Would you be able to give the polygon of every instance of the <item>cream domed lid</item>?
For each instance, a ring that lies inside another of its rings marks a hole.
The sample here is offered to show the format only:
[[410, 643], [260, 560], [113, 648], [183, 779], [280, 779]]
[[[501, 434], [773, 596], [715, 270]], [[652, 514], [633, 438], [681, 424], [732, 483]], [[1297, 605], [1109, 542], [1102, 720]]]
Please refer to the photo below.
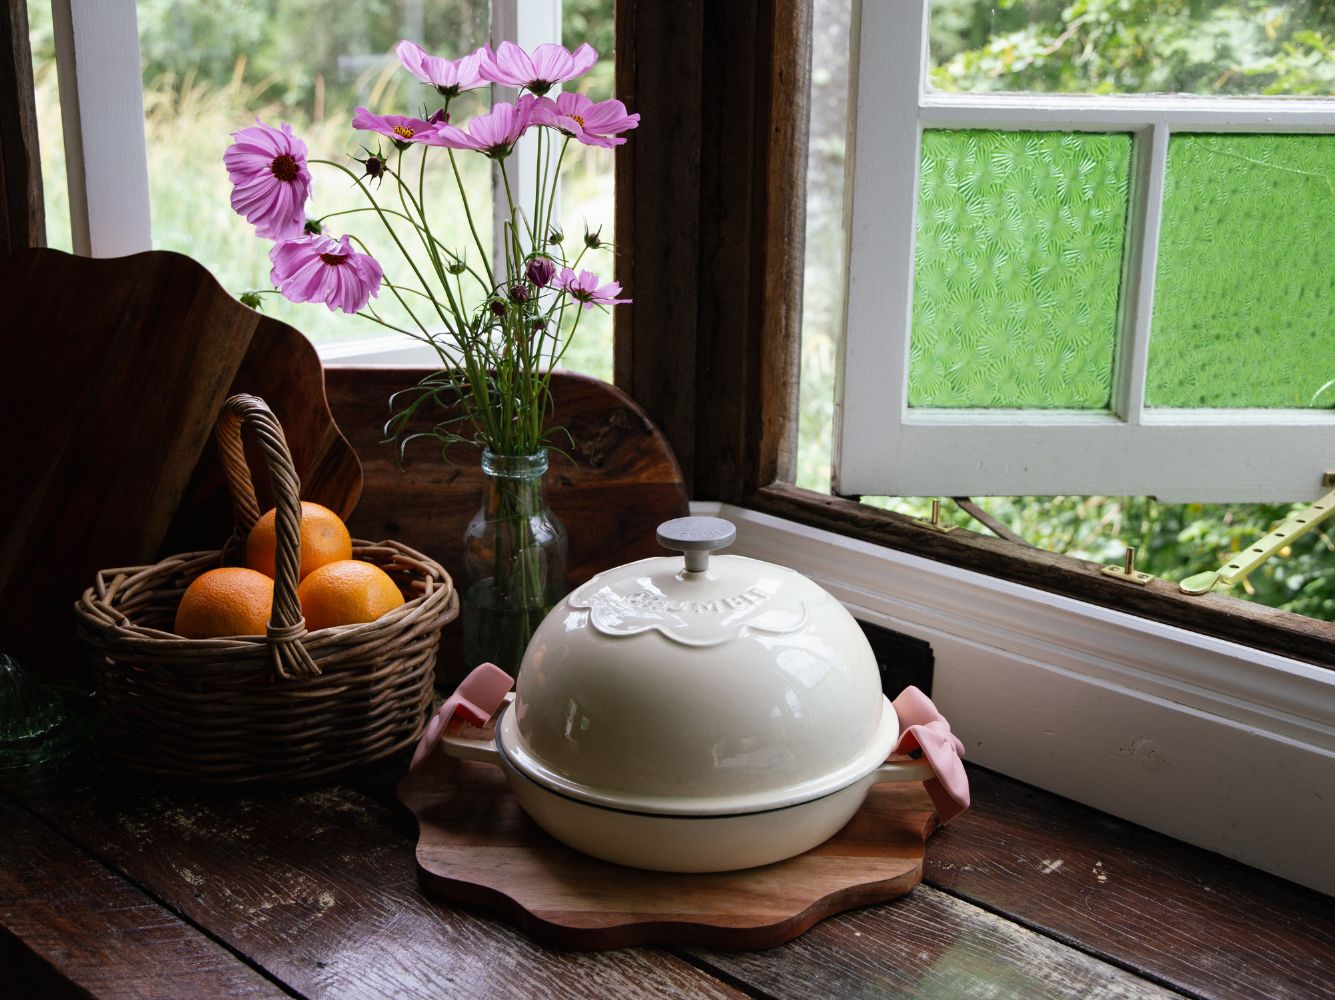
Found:
[[640, 812], [687, 815], [730, 814], [777, 808], [821, 797], [857, 780], [884, 762], [899, 733], [894, 710], [882, 693], [874, 656], [857, 622], [825, 589], [790, 569], [745, 557], [709, 554], [734, 540], [734, 525], [718, 518], [687, 517], [660, 526], [659, 541], [687, 555], [645, 559], [601, 573], [562, 600], [537, 629], [520, 667], [514, 706], [501, 718], [497, 744], [516, 770], [556, 791], [584, 801]]

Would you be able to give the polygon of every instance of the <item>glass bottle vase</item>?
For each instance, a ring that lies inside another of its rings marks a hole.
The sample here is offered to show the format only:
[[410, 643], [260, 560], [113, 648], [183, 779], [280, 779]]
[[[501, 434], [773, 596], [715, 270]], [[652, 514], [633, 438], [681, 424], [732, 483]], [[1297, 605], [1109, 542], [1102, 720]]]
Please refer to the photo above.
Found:
[[567, 536], [563, 525], [547, 506], [545, 487], [548, 459], [546, 449], [524, 456], [499, 456], [484, 448], [481, 464], [485, 479], [484, 502], [465, 530], [465, 568], [469, 583], [462, 597], [465, 671], [489, 661], [516, 675], [532, 634], [566, 590]]

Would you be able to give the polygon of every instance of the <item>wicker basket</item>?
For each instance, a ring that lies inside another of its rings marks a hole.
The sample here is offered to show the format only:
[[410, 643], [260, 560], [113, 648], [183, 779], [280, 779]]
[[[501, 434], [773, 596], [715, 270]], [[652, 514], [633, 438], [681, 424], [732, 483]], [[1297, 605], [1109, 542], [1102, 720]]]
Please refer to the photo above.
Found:
[[[223, 550], [182, 555], [148, 566], [103, 570], [75, 606], [78, 634], [91, 650], [98, 695], [104, 713], [103, 742], [110, 755], [137, 768], [180, 779], [217, 783], [309, 781], [395, 754], [418, 739], [431, 703], [440, 629], [458, 614], [458, 599], [449, 576], [439, 564], [399, 543], [353, 541], [353, 557], [376, 564], [389, 573], [409, 600], [374, 622], [306, 632], [296, 594], [299, 563], [299, 484], [280, 425], [262, 399], [241, 395], [228, 398], [216, 431], [237, 518], [236, 534]], [[185, 639], [170, 632], [179, 600], [192, 579], [225, 562], [260, 515], [241, 440], [242, 424], [256, 433], [265, 455], [278, 511], [275, 596], [267, 636], [200, 640]]]

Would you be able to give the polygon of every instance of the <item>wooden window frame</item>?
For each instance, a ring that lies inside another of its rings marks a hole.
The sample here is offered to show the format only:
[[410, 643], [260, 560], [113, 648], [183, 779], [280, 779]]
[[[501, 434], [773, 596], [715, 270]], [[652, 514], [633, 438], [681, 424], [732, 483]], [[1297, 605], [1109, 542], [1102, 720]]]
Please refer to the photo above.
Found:
[[723, 501], [1047, 591], [1318, 665], [1335, 668], [1335, 625], [1218, 594], [1192, 598], [1162, 579], [1141, 587], [1105, 576], [1099, 565], [963, 529], [942, 535], [903, 515], [793, 486], [804, 242], [804, 202], [812, 11], [810, 0], [779, 0], [763, 5], [617, 0], [617, 92], [647, 123], [616, 156], [618, 278], [636, 301], [620, 309], [615, 328], [615, 380], [651, 414], [672, 442], [696, 499]]

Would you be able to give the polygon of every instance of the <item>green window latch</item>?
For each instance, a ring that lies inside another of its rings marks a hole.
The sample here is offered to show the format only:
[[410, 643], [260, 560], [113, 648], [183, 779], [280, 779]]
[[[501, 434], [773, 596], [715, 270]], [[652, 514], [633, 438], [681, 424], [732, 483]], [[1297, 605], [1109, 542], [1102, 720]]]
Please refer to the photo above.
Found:
[[[1219, 569], [1196, 574], [1181, 581], [1179, 585], [1183, 592], [1195, 595], [1205, 594], [1221, 583], [1227, 586], [1237, 584], [1266, 560], [1295, 539], [1316, 527], [1335, 512], [1335, 490], [1332, 490], [1307, 507], [1291, 516], [1269, 533], [1256, 541], [1243, 552], [1239, 552]], [[1335, 485], [1328, 476], [1326, 485]]]

